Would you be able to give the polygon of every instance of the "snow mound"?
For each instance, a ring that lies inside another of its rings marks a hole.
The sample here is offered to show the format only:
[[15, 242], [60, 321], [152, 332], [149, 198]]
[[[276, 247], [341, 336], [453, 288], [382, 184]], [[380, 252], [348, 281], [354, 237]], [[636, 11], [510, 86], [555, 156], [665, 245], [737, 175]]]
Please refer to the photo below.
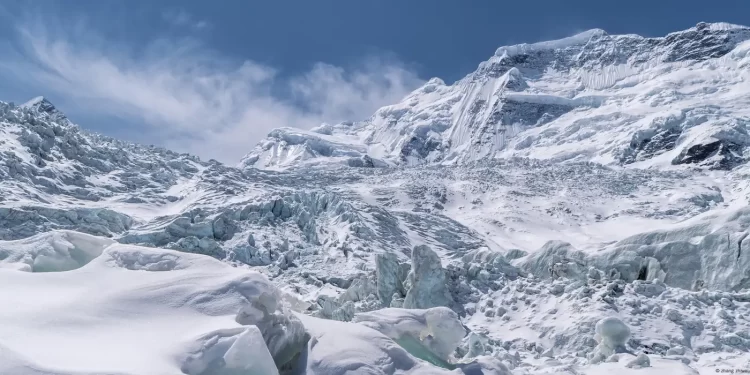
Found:
[[742, 250], [750, 248], [750, 241], [747, 228], [750, 223], [750, 210], [746, 207], [736, 209], [730, 209], [707, 213], [669, 229], [639, 233], [612, 244], [602, 251], [591, 254], [574, 249], [567, 243], [552, 241], [546, 244], [541, 250], [522, 262], [529, 271], [540, 277], [554, 277], [564, 275], [575, 278], [585, 277], [587, 267], [592, 266], [609, 274], [615, 274], [627, 281], [642, 280], [647, 281], [658, 280], [672, 286], [690, 290], [705, 288], [732, 291], [737, 291], [750, 287], [750, 280], [745, 271], [750, 265], [750, 252]]
[[43, 366], [38, 365], [12, 351], [7, 348], [0, 345], [0, 374], [25, 375], [120, 375], [113, 372], [109, 373], [81, 372], [72, 372], [52, 370], [47, 369]]
[[[249, 374], [268, 375], [306, 371], [308, 375], [363, 374], [505, 374], [502, 364], [490, 358], [477, 359], [468, 364], [448, 365], [454, 372], [431, 365], [410, 354], [402, 345], [423, 354], [428, 354], [446, 363], [465, 333], [456, 313], [445, 307], [423, 310], [394, 309], [378, 311], [361, 317], [363, 324], [333, 322], [294, 314], [288, 308], [291, 301], [262, 275], [203, 255], [114, 243], [110, 240], [79, 233], [60, 231], [37, 236], [21, 241], [7, 241], [1, 245], [7, 260], [37, 259], [43, 254], [68, 254], [73, 247], [94, 258], [66, 272], [22, 273], [23, 267], [0, 267], [0, 283], [14, 287], [0, 289], [0, 318], [4, 323], [0, 328], [0, 369], [15, 374], [140, 374], [183, 373], [191, 375], [226, 374]], [[378, 330], [397, 338], [393, 339]]]
[[181, 368], [182, 372], [188, 375], [278, 375], [278, 370], [270, 353], [264, 342], [264, 339], [258, 327], [250, 326], [244, 329], [235, 329], [213, 332], [201, 338], [197, 343], [197, 349], [186, 359]]
[[447, 288], [447, 280], [446, 275], [441, 263], [440, 257], [430, 248], [424, 245], [414, 247], [412, 251], [412, 269], [408, 276], [408, 281], [409, 287], [404, 300], [403, 304], [405, 308], [411, 308], [422, 309], [440, 306], [450, 306], [454, 303], [450, 294]]
[[82, 267], [100, 255], [105, 248], [115, 243], [113, 240], [70, 231], [58, 231], [45, 233], [24, 239], [13, 241], [0, 241], [0, 268], [12, 268], [29, 272], [57, 272], [73, 270]]
[[329, 162], [336, 161], [341, 164], [357, 167], [372, 167], [385, 165], [384, 163], [375, 161], [367, 155], [367, 147], [353, 142], [345, 137], [330, 136], [331, 130], [324, 125], [311, 131], [306, 131], [293, 128], [281, 128], [273, 130], [264, 141], [248, 154], [242, 158], [238, 166], [243, 169], [252, 167], [268, 169], [282, 169], [318, 162], [322, 158]]
[[[23, 258], [20, 254], [30, 257], [57, 249], [53, 254], [60, 254], [60, 248], [69, 251], [71, 245], [93, 257], [93, 249], [102, 254], [80, 267], [62, 272], [29, 273], [7, 268], [0, 268], [0, 283], [14, 287], [0, 289], [0, 318], [4, 323], [0, 328], [0, 346], [10, 362], [47, 374], [141, 374], [180, 373], [179, 364], [172, 359], [188, 352], [186, 345], [209, 332], [240, 326], [234, 321], [237, 312], [250, 301], [277, 290], [265, 277], [245, 269], [237, 268], [206, 256], [127, 245], [111, 244], [111, 240], [72, 232], [53, 232], [22, 241], [9, 241], [0, 245], [6, 253], [10, 242], [13, 256]], [[23, 358], [34, 359], [27, 367]], [[245, 340], [239, 348], [248, 346]]]
[[437, 307], [429, 309], [416, 310], [393, 308], [378, 310], [366, 313], [356, 314], [353, 320], [384, 334], [403, 346], [414, 356], [431, 362], [437, 365], [443, 365], [452, 360], [452, 354], [466, 334], [466, 330], [462, 325], [456, 313], [446, 307]]
[[686, 375], [695, 375], [713, 373], [719, 372], [711, 368], [710, 372], [699, 371], [677, 360], [669, 358], [662, 358], [655, 356], [647, 357], [651, 364], [649, 368], [635, 367], [628, 367], [629, 361], [635, 361], [636, 357], [627, 355], [610, 362], [603, 363], [593, 366], [581, 368], [579, 374], [590, 375], [632, 375], [655, 374]]
[[[497, 359], [489, 357], [480, 357], [468, 363], [460, 363], [449, 369], [437, 367], [420, 360], [392, 339], [376, 330], [362, 324], [319, 319], [303, 315], [298, 315], [312, 337], [302, 360], [306, 363], [306, 375], [348, 375], [352, 374], [375, 375], [511, 375], [510, 371]], [[374, 322], [379, 319], [372, 314], [370, 322]], [[383, 318], [387, 320], [392, 318], [384, 314]]]

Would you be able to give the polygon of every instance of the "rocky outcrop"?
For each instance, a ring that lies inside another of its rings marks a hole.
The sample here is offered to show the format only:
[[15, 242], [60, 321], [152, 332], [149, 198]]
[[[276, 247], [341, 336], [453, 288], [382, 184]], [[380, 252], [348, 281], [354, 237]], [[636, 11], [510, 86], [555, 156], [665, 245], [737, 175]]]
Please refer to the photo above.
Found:
[[672, 160], [672, 164], [678, 165], [683, 164], [694, 164], [708, 167], [709, 169], [724, 170], [729, 170], [745, 162], [744, 153], [745, 145], [740, 144], [725, 140], [713, 140], [709, 139], [699, 143], [687, 147], [676, 157]]

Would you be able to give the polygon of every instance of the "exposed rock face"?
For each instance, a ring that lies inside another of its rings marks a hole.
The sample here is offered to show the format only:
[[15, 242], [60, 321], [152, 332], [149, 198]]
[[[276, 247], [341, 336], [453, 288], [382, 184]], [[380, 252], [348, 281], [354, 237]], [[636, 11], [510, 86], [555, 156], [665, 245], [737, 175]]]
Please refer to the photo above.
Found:
[[[466, 334], [466, 331], [455, 312], [445, 307], [437, 307], [428, 309], [412, 310], [392, 308], [359, 314], [355, 315], [354, 321], [376, 330], [396, 341], [410, 344], [401, 344], [405, 347], [411, 348], [410, 353], [420, 358], [432, 362], [433, 356], [446, 363], [451, 359], [451, 355], [456, 349]], [[421, 346], [420, 351], [414, 345]]]
[[250, 300], [248, 305], [243, 306], [236, 316], [237, 323], [244, 325], [254, 325], [259, 329], [277, 368], [281, 368], [298, 356], [304, 349], [310, 337], [301, 321], [290, 312], [279, 305], [278, 296], [273, 293], [265, 293]]
[[743, 156], [743, 151], [746, 145], [744, 145], [724, 140], [709, 140], [705, 142], [693, 145], [683, 150], [672, 162], [674, 165], [683, 164], [696, 164], [706, 166], [712, 169], [729, 170], [743, 163], [745, 160]]
[[435, 252], [425, 245], [415, 246], [412, 252], [412, 269], [409, 274], [408, 279], [408, 283], [409, 287], [403, 305], [404, 308], [425, 309], [440, 306], [450, 306], [454, 304], [447, 286], [447, 281], [445, 271], [442, 267], [441, 260]]

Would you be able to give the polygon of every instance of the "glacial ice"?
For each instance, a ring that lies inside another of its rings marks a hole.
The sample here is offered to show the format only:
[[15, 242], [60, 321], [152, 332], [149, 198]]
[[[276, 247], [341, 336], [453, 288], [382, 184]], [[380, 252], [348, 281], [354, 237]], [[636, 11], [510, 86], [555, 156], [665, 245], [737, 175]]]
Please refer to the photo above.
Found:
[[442, 267], [441, 261], [437, 254], [431, 249], [425, 245], [415, 246], [412, 252], [412, 268], [408, 276], [408, 288], [403, 305], [404, 308], [423, 309], [439, 306], [449, 306], [453, 305], [452, 298], [447, 288], [447, 282], [445, 272]]
[[457, 314], [448, 308], [444, 307], [435, 307], [424, 310], [391, 308], [356, 314], [353, 321], [364, 325], [384, 334], [397, 342], [415, 342], [424, 348], [420, 352], [431, 354], [425, 358], [416, 354], [416, 350], [406, 350], [418, 357], [429, 361], [435, 357], [442, 361], [450, 362], [452, 354], [466, 334], [465, 330], [460, 321]]
[[[350, 374], [383, 375], [510, 375], [511, 373], [503, 363], [492, 357], [482, 356], [468, 362], [451, 365], [447, 363], [441, 363], [454, 369], [451, 370], [432, 365], [417, 358], [405, 346], [424, 356], [430, 351], [418, 352], [425, 347], [411, 347], [406, 343], [399, 344], [376, 330], [362, 324], [325, 320], [299, 315], [312, 337], [306, 353], [306, 375], [346, 375]], [[378, 318], [370, 315], [372, 325], [378, 326]], [[405, 322], [405, 327], [416, 328], [419, 324]], [[393, 318], [382, 317], [388, 321]], [[407, 321], [412, 318], [404, 316]]]
[[114, 241], [106, 238], [92, 236], [70, 231], [58, 231], [45, 233], [21, 240], [4, 242], [0, 248], [0, 267], [12, 268], [29, 272], [61, 272], [80, 268], [99, 256], [105, 248], [115, 243]]
[[110, 237], [114, 234], [123, 233], [132, 227], [133, 219], [126, 215], [107, 209], [90, 208], [60, 209], [48, 207], [26, 206], [14, 208], [0, 207], [0, 239], [11, 240], [25, 238], [40, 232], [59, 229], [65, 229], [78, 231], [96, 235]]
[[241, 373], [251, 375], [255, 374], [260, 375], [273, 375], [278, 374], [277, 368], [267, 348], [263, 344], [263, 337], [258, 327], [250, 326], [241, 334], [240, 334], [232, 345], [223, 356], [225, 368], [234, 370], [234, 373]]

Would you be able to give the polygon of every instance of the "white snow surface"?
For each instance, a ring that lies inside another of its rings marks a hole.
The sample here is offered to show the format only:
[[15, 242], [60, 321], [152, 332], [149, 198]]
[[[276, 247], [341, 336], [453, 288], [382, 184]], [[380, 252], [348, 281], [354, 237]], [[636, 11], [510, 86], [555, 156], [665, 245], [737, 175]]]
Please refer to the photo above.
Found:
[[290, 143], [287, 129], [274, 130], [264, 142], [244, 158], [240, 166], [272, 169], [300, 167], [300, 162], [290, 163], [290, 154], [301, 155], [300, 146], [307, 143], [305, 157], [297, 156], [295, 160], [328, 159], [334, 163], [340, 155], [366, 152], [370, 157], [392, 164], [408, 165], [428, 163], [459, 164], [488, 158], [517, 156], [560, 161], [592, 161], [608, 165], [629, 165], [670, 167], [679, 155], [697, 143], [708, 143], [721, 138], [744, 147], [748, 141], [749, 96], [748, 76], [750, 28], [737, 25], [700, 23], [696, 27], [659, 38], [646, 38], [636, 35], [610, 35], [597, 28], [560, 40], [500, 47], [493, 56], [464, 78], [450, 85], [434, 78], [398, 103], [381, 108], [368, 120], [318, 128], [325, 136], [329, 151], [322, 153], [316, 151], [321, 135], [308, 135], [305, 142], [295, 130], [296, 141]]
[[[377, 374], [706, 374], [750, 367], [750, 167], [747, 162], [750, 144], [750, 30], [744, 26], [703, 23], [658, 39], [593, 30], [560, 40], [502, 47], [470, 75], [449, 85], [437, 78], [366, 120], [323, 125], [310, 130], [278, 128], [234, 167], [150, 146], [131, 144], [82, 130], [42, 96], [19, 106], [0, 102], [0, 329], [0, 374], [278, 374], [282, 375]], [[418, 290], [440, 290], [427, 309], [407, 309]], [[618, 333], [615, 345], [602, 345], [602, 333]]]
[[101, 254], [76, 270], [50, 270], [40, 273], [4, 268], [0, 269], [0, 279], [5, 286], [0, 293], [1, 307], [0, 347], [12, 366], [4, 369], [8, 361], [0, 361], [0, 373], [19, 374], [43, 372], [73, 374], [82, 373], [115, 374], [161, 374], [180, 373], [180, 365], [177, 359], [185, 351], [184, 347], [201, 335], [209, 331], [237, 326], [233, 318], [246, 299], [255, 297], [253, 291], [271, 287], [259, 274], [232, 267], [209, 257], [167, 250], [107, 243], [93, 236], [73, 232], [52, 233], [32, 237], [23, 244], [11, 243], [10, 247], [33, 254], [36, 249], [59, 244], [66, 237], [81, 251]]
[[[235, 267], [203, 255], [104, 242], [93, 236], [72, 232], [54, 232], [33, 237], [21, 243], [0, 244], [0, 248], [11, 247], [16, 254], [23, 252], [34, 254], [38, 248], [55, 247], [67, 239], [80, 251], [99, 255], [76, 270], [47, 270], [42, 273], [24, 272], [22, 267], [0, 269], [2, 285], [11, 286], [0, 291], [2, 326], [0, 330], [0, 373], [21, 375], [46, 373], [65, 374], [235, 374], [272, 375], [278, 373], [260, 330], [254, 325], [243, 327], [234, 318], [243, 307], [267, 296], [281, 294], [263, 276], [244, 267]], [[299, 373], [326, 375], [360, 373], [365, 374], [464, 374], [458, 370], [454, 372], [440, 370], [412, 356], [389, 338], [364, 325], [323, 320], [300, 315], [312, 338], [298, 368]], [[432, 327], [441, 327], [447, 313], [450, 324], [460, 324], [454, 312], [444, 311], [405, 312], [407, 320], [420, 316]], [[284, 310], [285, 301], [281, 299], [265, 301]], [[216, 358], [222, 358], [222, 367], [211, 369]], [[458, 346], [458, 341], [452, 341], [450, 350]], [[480, 362], [473, 365], [492, 370]], [[503, 375], [501, 371], [481, 373]]]

